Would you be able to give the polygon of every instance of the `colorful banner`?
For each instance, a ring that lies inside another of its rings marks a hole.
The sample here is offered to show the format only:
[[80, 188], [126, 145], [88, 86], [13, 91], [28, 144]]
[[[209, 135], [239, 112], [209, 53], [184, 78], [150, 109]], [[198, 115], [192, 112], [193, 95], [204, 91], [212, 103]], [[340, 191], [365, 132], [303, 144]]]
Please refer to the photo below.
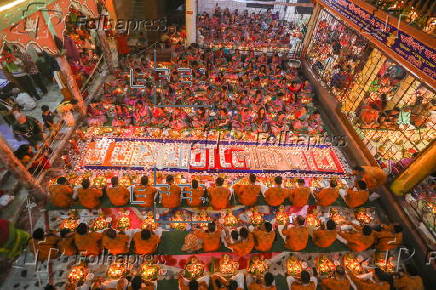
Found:
[[83, 156], [79, 163], [79, 168], [90, 169], [146, 170], [153, 169], [186, 172], [209, 172], [246, 173], [250, 172], [265, 173], [282, 173], [345, 174], [344, 166], [339, 157], [339, 153], [335, 147], [328, 145], [311, 145], [307, 146], [289, 145], [257, 145], [253, 142], [233, 142], [223, 141], [219, 143], [203, 140], [140, 139], [118, 138], [99, 138], [87, 143], [85, 147]]
[[384, 45], [395, 54], [399, 56], [431, 79], [436, 80], [436, 51], [434, 47], [430, 47], [417, 40], [412, 36], [396, 27], [389, 24], [387, 20], [379, 19], [369, 12], [352, 3], [350, 0], [321, 0], [325, 4], [359, 27], [361, 35], [367, 35], [374, 38]]

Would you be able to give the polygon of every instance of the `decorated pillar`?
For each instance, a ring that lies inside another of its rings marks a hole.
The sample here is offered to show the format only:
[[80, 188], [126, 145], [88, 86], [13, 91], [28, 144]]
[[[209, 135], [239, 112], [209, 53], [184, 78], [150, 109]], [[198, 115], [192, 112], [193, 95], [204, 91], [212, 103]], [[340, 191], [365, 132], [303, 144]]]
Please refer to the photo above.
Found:
[[304, 56], [309, 45], [317, 23], [319, 15], [322, 9], [322, 6], [317, 2], [315, 2], [315, 4], [312, 15], [311, 16], [307, 25], [307, 30], [303, 43], [303, 47], [302, 49]]
[[34, 178], [28, 171], [24, 166], [15, 156], [11, 150], [9, 146], [0, 134], [0, 160], [2, 164], [15, 175], [20, 182], [24, 183], [27, 188], [34, 189], [28, 192], [38, 200], [38, 201], [42, 201], [47, 199], [47, 194]]
[[403, 195], [408, 192], [416, 185], [420, 182], [426, 177], [436, 171], [436, 143], [435, 141], [423, 152], [397, 179], [395, 179], [391, 186], [391, 190], [397, 195]]
[[197, 4], [197, 0], [186, 0], [186, 9], [185, 13], [186, 21], [186, 46], [188, 46], [193, 43], [196, 43], [196, 26]]

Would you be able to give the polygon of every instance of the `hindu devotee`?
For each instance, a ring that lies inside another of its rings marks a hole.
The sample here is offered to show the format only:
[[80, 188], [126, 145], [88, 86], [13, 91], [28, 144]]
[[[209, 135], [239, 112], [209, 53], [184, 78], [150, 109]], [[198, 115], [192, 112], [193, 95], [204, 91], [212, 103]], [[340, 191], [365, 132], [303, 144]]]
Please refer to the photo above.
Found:
[[[151, 0], [143, 1], [63, 0], [43, 1], [33, 8], [22, 1], [0, 0], [0, 201], [0, 289], [131, 290], [201, 289], [260, 290], [291, 289], [433, 289], [436, 284], [434, 250], [435, 180], [434, 175], [436, 126], [434, 36], [436, 29], [430, 1], [374, 1], [370, 0], [322, 1]], [[381, 32], [378, 23], [386, 24], [386, 35], [375, 38], [373, 31]]]

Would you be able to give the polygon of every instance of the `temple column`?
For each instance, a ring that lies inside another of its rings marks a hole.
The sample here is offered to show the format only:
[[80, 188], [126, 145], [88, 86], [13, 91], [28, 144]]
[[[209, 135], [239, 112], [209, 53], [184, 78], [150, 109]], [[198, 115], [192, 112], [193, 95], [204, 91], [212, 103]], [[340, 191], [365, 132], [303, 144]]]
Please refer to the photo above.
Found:
[[47, 193], [43, 189], [36, 181], [33, 176], [29, 173], [25, 166], [18, 160], [3, 137], [0, 134], [0, 160], [2, 164], [16, 176], [16, 178], [28, 188], [33, 190], [29, 190], [29, 194], [33, 195], [38, 201], [42, 201], [47, 199]]
[[425, 151], [421, 153], [418, 157], [399, 177], [395, 179], [391, 186], [391, 190], [397, 195], [403, 195], [408, 192], [416, 185], [429, 175], [436, 171], [436, 142], [433, 142]]
[[186, 10], [185, 14], [186, 20], [186, 46], [188, 46], [193, 43], [196, 43], [196, 25], [197, 5], [197, 0], [186, 0]]

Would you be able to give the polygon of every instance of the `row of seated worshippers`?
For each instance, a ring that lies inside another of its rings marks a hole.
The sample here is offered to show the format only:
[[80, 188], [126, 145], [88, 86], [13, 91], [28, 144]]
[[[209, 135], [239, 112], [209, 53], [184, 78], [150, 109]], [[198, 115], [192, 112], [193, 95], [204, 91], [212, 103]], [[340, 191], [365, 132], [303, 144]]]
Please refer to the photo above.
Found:
[[[366, 225], [362, 227], [357, 225], [342, 225], [338, 230], [334, 221], [330, 220], [322, 224], [321, 228], [314, 230], [306, 226], [303, 216], [297, 216], [292, 223], [274, 229], [271, 223], [267, 222], [251, 230], [244, 226], [236, 230], [229, 231], [219, 224], [214, 222], [209, 223], [207, 229], [193, 229], [185, 238], [184, 244], [180, 246], [183, 251], [192, 252], [196, 251], [215, 252], [219, 250], [223, 244], [235, 254], [241, 257], [250, 253], [254, 250], [261, 252], [271, 252], [273, 245], [277, 238], [277, 231], [284, 240], [284, 247], [291, 251], [301, 251], [306, 249], [310, 236], [314, 245], [323, 248], [328, 248], [337, 240], [343, 243], [353, 252], [362, 252], [373, 247], [378, 251], [385, 251], [392, 250], [401, 245], [403, 240], [402, 227], [398, 225], [380, 225], [373, 227]], [[35, 230], [29, 244], [29, 250], [37, 255], [38, 260], [43, 261], [49, 258], [56, 258], [61, 255], [70, 256], [80, 254], [85, 256], [102, 254], [103, 250], [107, 250], [108, 254], [114, 255], [132, 253], [139, 255], [144, 255], [156, 253], [163, 232], [159, 229], [154, 231], [148, 228], [135, 232], [130, 236], [122, 231], [118, 232], [111, 228], [102, 232], [90, 231], [87, 224], [81, 222], [74, 233], [67, 229], [62, 229], [59, 233], [53, 232], [44, 233], [43, 229], [39, 228]]]
[[[220, 177], [216, 179], [215, 185], [206, 189], [199, 185], [198, 180], [192, 180], [191, 193], [186, 194], [187, 204], [191, 207], [201, 207], [205, 205], [205, 200], [209, 199], [209, 204], [215, 211], [230, 207], [231, 199], [234, 193], [240, 203], [246, 206], [252, 206], [256, 204], [260, 195], [263, 195], [267, 204], [273, 207], [279, 206], [287, 200], [295, 207], [302, 207], [308, 204], [309, 198], [312, 194], [320, 206], [329, 206], [335, 202], [340, 195], [349, 208], [355, 208], [364, 205], [370, 197], [367, 184], [369, 181], [372, 188], [385, 183], [385, 178], [381, 181], [369, 178], [362, 167], [358, 167], [354, 170], [357, 177], [354, 187], [346, 190], [338, 190], [336, 180], [330, 180], [330, 187], [314, 192], [306, 184], [304, 179], [298, 179], [298, 187], [292, 188], [282, 188], [283, 178], [279, 175], [274, 180], [275, 185], [269, 188], [257, 182], [254, 174], [249, 175], [249, 185], [235, 185], [231, 188], [224, 186], [224, 179]], [[177, 208], [181, 206], [181, 201], [183, 196], [181, 187], [175, 184], [173, 175], [167, 175], [166, 180], [169, 190], [160, 192], [150, 184], [147, 176], [142, 176], [140, 184], [128, 187], [118, 184], [118, 177], [112, 177], [110, 186], [103, 188], [92, 187], [89, 179], [83, 179], [81, 187], [74, 188], [68, 184], [65, 177], [58, 178], [57, 184], [49, 186], [50, 200], [55, 207], [68, 208], [72, 206], [74, 200], [78, 199], [82, 206], [89, 209], [99, 208], [104, 192], [114, 206], [127, 206], [133, 201], [141, 207], [154, 207], [154, 201], [159, 200], [164, 208]], [[384, 173], [382, 169], [376, 168], [380, 170]]]

